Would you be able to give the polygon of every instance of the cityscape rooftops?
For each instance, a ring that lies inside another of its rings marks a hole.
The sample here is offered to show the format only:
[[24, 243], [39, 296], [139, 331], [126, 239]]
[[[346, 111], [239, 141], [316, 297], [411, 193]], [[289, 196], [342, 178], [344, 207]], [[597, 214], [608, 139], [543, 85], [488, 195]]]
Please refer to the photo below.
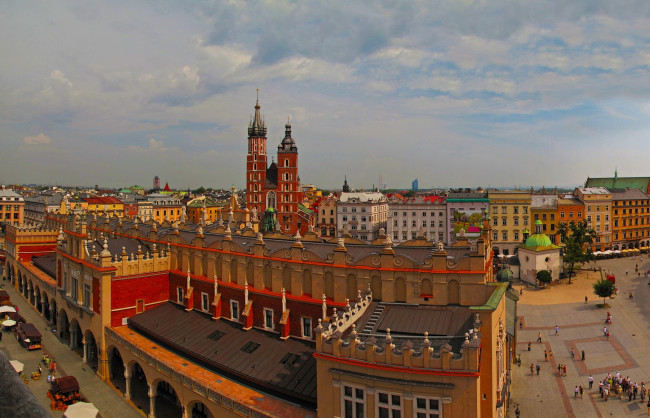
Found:
[[339, 199], [341, 203], [354, 203], [358, 202], [365, 203], [372, 202], [370, 203], [386, 202], [387, 200], [386, 196], [382, 193], [378, 192], [349, 192], [345, 193], [342, 193]]

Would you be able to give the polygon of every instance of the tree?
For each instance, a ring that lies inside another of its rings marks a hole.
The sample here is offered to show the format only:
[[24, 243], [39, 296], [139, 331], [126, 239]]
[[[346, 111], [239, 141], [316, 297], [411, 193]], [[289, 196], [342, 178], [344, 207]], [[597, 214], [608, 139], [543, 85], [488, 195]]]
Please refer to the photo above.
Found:
[[549, 283], [552, 281], [552, 277], [549, 271], [545, 270], [541, 270], [537, 273], [536, 278], [542, 283]]
[[563, 258], [563, 262], [569, 264], [569, 283], [571, 283], [571, 277], [573, 274], [575, 263], [584, 263], [594, 259], [592, 252], [591, 245], [596, 236], [596, 232], [589, 226], [586, 221], [581, 221], [577, 222], [571, 221], [568, 225], [565, 223], [559, 223], [558, 230], [562, 241], [565, 245]]
[[611, 296], [614, 292], [614, 283], [611, 281], [606, 279], [602, 279], [593, 284], [594, 293], [599, 297], [603, 297], [605, 305], [605, 299]]

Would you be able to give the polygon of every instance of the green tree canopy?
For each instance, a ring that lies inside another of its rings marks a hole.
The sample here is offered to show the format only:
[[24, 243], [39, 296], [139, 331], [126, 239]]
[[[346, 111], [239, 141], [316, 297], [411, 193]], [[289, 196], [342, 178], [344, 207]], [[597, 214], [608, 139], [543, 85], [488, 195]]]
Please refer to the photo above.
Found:
[[594, 293], [599, 297], [603, 297], [605, 305], [605, 299], [611, 296], [614, 292], [614, 283], [611, 281], [606, 279], [602, 279], [593, 284]]
[[550, 283], [552, 279], [551, 273], [549, 271], [545, 270], [541, 270], [537, 273], [536, 277], [540, 282], [545, 283]]
[[594, 259], [592, 252], [591, 245], [596, 236], [596, 232], [589, 226], [586, 221], [582, 221], [576, 222], [572, 221], [568, 224], [564, 223], [559, 223], [558, 230], [563, 244], [565, 245], [563, 257], [563, 262], [569, 265], [569, 282], [571, 282], [571, 278], [576, 263], [584, 263]]

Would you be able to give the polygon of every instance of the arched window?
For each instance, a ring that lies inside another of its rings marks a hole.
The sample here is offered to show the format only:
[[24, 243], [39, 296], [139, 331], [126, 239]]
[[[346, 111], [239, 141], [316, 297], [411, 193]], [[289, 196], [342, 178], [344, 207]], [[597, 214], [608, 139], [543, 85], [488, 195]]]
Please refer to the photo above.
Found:
[[285, 167], [289, 167], [289, 159], [285, 159]]
[[257, 168], [256, 164], [253, 164], [253, 170], [257, 170]]
[[289, 173], [285, 173], [284, 176], [284, 180], [287, 181], [289, 180]]
[[271, 191], [270, 190], [267, 194], [267, 200], [266, 204], [267, 208], [271, 208], [271, 207], [275, 209], [276, 207], [276, 196], [275, 192]]

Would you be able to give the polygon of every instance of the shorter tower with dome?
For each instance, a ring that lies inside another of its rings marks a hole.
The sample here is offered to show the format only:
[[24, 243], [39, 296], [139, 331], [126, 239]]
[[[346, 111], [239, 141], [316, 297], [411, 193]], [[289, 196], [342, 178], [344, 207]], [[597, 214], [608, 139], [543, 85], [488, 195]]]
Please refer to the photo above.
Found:
[[551, 275], [553, 281], [559, 280], [561, 259], [560, 252], [560, 247], [552, 243], [549, 237], [542, 232], [542, 222], [538, 219], [535, 223], [535, 233], [529, 236], [523, 245], [519, 246], [518, 251], [518, 255], [520, 266], [520, 279], [531, 284], [536, 284], [537, 278], [537, 273], [542, 270], [547, 270]]

